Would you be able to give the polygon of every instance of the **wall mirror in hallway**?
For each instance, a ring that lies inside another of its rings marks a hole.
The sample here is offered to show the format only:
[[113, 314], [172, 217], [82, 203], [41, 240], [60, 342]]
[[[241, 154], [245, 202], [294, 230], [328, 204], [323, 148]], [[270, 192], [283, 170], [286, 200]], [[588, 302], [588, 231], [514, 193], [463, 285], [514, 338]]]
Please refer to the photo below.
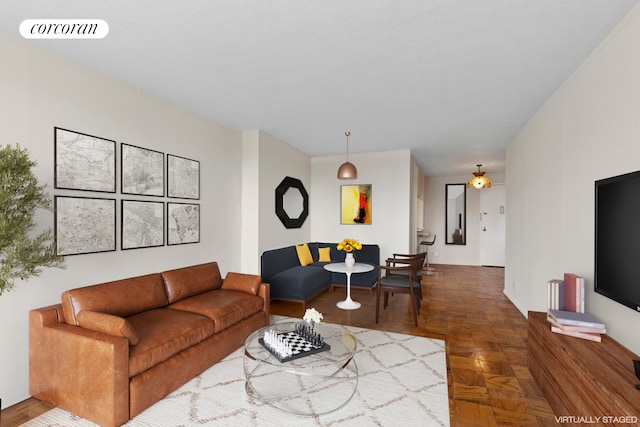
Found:
[[446, 199], [445, 201], [446, 211], [445, 216], [446, 244], [462, 245], [466, 245], [466, 188], [465, 184], [446, 184], [445, 195]]

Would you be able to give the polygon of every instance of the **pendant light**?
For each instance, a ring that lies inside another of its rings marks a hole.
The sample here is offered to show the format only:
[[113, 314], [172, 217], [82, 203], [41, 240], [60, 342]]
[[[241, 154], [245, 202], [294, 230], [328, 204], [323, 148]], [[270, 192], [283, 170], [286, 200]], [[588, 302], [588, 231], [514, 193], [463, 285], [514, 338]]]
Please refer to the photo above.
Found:
[[347, 138], [347, 161], [340, 166], [337, 173], [337, 179], [357, 179], [358, 175], [357, 169], [354, 164], [353, 164], [348, 161], [349, 147], [349, 140], [350, 132], [348, 131], [344, 133]]
[[477, 189], [487, 188], [491, 188], [491, 182], [488, 178], [484, 176], [485, 172], [480, 171], [481, 164], [477, 164], [478, 172], [473, 172], [474, 177], [470, 179], [467, 183], [467, 188], [473, 187]]

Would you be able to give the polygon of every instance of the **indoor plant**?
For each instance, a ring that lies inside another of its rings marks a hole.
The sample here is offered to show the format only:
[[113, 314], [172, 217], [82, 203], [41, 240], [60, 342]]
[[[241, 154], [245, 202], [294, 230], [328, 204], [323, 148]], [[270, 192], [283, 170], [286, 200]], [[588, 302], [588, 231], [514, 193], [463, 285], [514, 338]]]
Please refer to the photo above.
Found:
[[34, 218], [36, 210], [40, 208], [51, 210], [51, 200], [45, 191], [46, 185], [40, 185], [32, 171], [37, 162], [30, 160], [26, 149], [21, 149], [16, 143], [15, 147], [8, 145], [0, 149], [0, 295], [14, 288], [14, 279], [25, 279], [33, 276], [37, 276], [42, 272], [41, 267], [62, 267], [64, 259], [56, 254], [56, 249], [50, 228], [36, 234], [32, 232], [36, 224]]

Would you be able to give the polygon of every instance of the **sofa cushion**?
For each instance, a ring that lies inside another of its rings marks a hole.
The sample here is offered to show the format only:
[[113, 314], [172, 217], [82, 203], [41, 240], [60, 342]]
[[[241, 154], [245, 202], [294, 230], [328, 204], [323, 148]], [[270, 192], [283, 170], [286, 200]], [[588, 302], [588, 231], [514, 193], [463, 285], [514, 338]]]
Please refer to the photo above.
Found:
[[192, 296], [215, 289], [221, 288], [222, 280], [217, 262], [208, 263], [167, 271], [161, 273], [164, 280], [169, 303], [173, 303]]
[[296, 246], [296, 250], [301, 267], [302, 266], [306, 266], [312, 263], [313, 262], [313, 258], [311, 254], [310, 250], [307, 244], [305, 242], [304, 244]]
[[139, 341], [139, 337], [135, 330], [125, 318], [104, 313], [96, 312], [88, 310], [83, 310], [76, 316], [79, 326], [88, 329], [113, 335], [127, 338], [130, 345], [136, 345]]
[[221, 288], [224, 289], [241, 291], [257, 295], [260, 285], [262, 282], [260, 276], [248, 274], [229, 272], [223, 282]]
[[212, 321], [206, 317], [195, 313], [164, 308], [151, 310], [132, 316], [127, 319], [137, 333], [140, 339], [137, 345], [130, 347], [129, 362], [129, 377], [132, 377], [168, 359], [181, 351], [194, 345], [213, 335], [214, 331], [214, 326]]
[[217, 333], [238, 322], [262, 310], [263, 309], [264, 301], [261, 297], [241, 291], [223, 289], [208, 292], [189, 298], [177, 302], [168, 306], [168, 308], [178, 311], [192, 312], [205, 316], [213, 321], [215, 327], [214, 332]]
[[330, 272], [319, 266], [312, 265], [305, 267], [299, 266], [290, 268], [280, 272], [271, 277], [270, 288], [272, 298], [299, 300], [306, 300], [312, 296], [316, 295], [330, 286]]
[[65, 291], [62, 295], [62, 303], [65, 321], [69, 324], [78, 326], [76, 315], [83, 310], [93, 311], [118, 316], [125, 318], [137, 313], [167, 305], [167, 296], [161, 275], [156, 273], [100, 284]]

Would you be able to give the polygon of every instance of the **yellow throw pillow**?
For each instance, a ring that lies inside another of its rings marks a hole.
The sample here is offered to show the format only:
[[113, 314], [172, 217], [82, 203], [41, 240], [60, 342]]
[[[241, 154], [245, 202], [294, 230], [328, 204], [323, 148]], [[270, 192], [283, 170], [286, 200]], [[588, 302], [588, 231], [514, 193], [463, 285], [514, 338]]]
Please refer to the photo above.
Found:
[[296, 250], [301, 266], [306, 266], [312, 263], [313, 259], [309, 248], [307, 244], [305, 243], [305, 244], [296, 246]]
[[319, 262], [331, 262], [330, 251], [331, 247], [325, 247], [323, 248], [318, 248], [319, 256]]

